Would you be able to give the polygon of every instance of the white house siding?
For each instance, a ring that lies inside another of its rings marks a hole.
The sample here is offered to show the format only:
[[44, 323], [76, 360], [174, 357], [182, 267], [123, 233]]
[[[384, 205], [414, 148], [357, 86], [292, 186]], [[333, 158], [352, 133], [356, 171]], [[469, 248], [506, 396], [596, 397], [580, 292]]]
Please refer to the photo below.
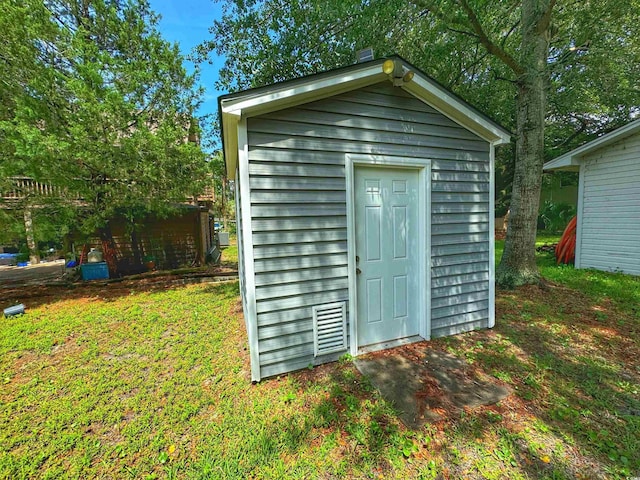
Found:
[[619, 271], [640, 276], [640, 134], [636, 134], [592, 153], [583, 159], [582, 167], [583, 194], [581, 216], [581, 241], [579, 255], [579, 267], [584, 268], [591, 268], [609, 271]]
[[489, 304], [489, 144], [402, 90], [384, 83], [263, 116], [248, 119], [249, 165], [251, 193], [251, 227], [253, 235], [259, 358], [262, 378], [314, 364], [313, 352], [312, 305], [348, 300], [345, 153], [372, 154], [430, 159], [432, 167], [432, 291], [431, 298], [432, 336], [436, 337], [488, 326]]

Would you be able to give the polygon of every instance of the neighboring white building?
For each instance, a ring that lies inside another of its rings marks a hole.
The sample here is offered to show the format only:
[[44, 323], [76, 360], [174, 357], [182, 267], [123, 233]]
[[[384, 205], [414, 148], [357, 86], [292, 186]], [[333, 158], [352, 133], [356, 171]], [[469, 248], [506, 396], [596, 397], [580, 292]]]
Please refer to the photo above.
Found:
[[590, 268], [607, 271], [619, 271], [634, 275], [640, 275], [640, 118], [608, 134], [602, 136], [545, 164], [544, 171], [565, 170], [579, 172], [579, 185], [577, 218], [577, 234], [575, 264], [576, 268]]

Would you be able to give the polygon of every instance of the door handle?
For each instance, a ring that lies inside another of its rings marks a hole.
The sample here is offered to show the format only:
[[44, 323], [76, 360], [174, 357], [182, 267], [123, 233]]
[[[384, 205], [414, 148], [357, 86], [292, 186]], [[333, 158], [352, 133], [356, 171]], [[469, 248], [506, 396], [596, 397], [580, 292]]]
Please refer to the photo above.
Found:
[[358, 275], [362, 273], [361, 269], [360, 268], [356, 268], [356, 274], [358, 274]]

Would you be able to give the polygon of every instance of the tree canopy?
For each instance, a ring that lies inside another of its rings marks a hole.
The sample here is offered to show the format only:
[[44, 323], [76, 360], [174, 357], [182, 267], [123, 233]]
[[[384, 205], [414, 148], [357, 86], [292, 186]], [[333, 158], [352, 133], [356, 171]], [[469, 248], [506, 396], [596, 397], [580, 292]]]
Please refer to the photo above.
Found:
[[[501, 48], [515, 57], [521, 40], [519, 30], [521, 1], [495, 2], [484, 0], [465, 1], [457, 0], [367, 0], [321, 1], [317, 0], [259, 1], [223, 0], [224, 16], [212, 24], [212, 37], [200, 45], [197, 51], [200, 61], [205, 61], [212, 50], [226, 58], [220, 73], [218, 89], [233, 91], [260, 86], [354, 63], [356, 49], [372, 46], [377, 57], [399, 54], [507, 127], [515, 129], [515, 75], [502, 60], [488, 53], [471, 27], [461, 5], [466, 4], [474, 11], [486, 34]], [[640, 20], [639, 1], [589, 0], [556, 4], [552, 21], [548, 63], [550, 74], [547, 141], [547, 157], [555, 156], [581, 143], [588, 137], [619, 126], [639, 113], [640, 105], [640, 42], [634, 29]]]
[[13, 175], [27, 176], [63, 188], [69, 199], [82, 199], [84, 204], [77, 212], [75, 224], [88, 233], [102, 226], [117, 212], [151, 212], [160, 213], [201, 192], [207, 168], [204, 155], [198, 144], [187, 140], [197, 134], [197, 121], [193, 116], [201, 94], [195, 85], [196, 78], [186, 72], [178, 48], [163, 39], [157, 29], [157, 18], [145, 0], [26, 0], [0, 0], [0, 64], [3, 87], [0, 91], [0, 178], [5, 180]]
[[512, 213], [503, 258], [497, 274], [503, 284], [526, 283], [537, 279], [534, 252], [535, 235], [543, 161], [568, 150], [592, 136], [625, 123], [640, 112], [640, 93], [637, 80], [640, 68], [640, 42], [635, 30], [640, 21], [640, 1], [591, 0], [558, 3], [554, 0], [515, 0], [500, 2], [485, 0], [364, 0], [324, 1], [314, 0], [264, 1], [225, 0], [223, 19], [213, 22], [211, 39], [200, 46], [197, 53], [203, 61], [211, 50], [227, 58], [217, 87], [232, 91], [259, 86], [351, 63], [357, 49], [372, 46], [378, 56], [398, 53], [516, 133], [513, 148], [501, 149], [497, 158], [498, 188], [502, 200], [511, 203]]

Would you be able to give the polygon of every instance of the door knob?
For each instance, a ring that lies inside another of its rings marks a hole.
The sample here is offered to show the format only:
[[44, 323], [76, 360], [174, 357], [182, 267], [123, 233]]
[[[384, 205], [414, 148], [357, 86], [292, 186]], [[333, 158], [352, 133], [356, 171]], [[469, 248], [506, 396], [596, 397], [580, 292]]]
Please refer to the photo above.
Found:
[[361, 269], [357, 268], [356, 269], [356, 274], [358, 274], [358, 275], [362, 273]]

